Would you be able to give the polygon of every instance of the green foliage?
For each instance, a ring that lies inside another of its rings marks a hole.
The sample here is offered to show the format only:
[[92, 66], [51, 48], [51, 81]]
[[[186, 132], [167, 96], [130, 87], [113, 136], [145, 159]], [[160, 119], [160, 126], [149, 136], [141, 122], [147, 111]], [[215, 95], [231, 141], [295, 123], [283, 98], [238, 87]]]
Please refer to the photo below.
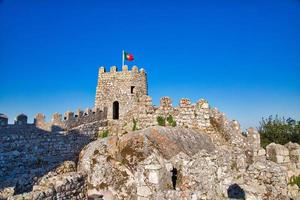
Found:
[[276, 115], [275, 117], [271, 116], [269, 118], [265, 119], [263, 118], [258, 129], [259, 132], [261, 137], [261, 146], [265, 148], [267, 145], [273, 142], [280, 144], [285, 144], [289, 142], [289, 141], [300, 144], [300, 121], [297, 121], [290, 118], [286, 119], [283, 117], [279, 117]]
[[177, 124], [176, 121], [174, 121], [170, 124], [172, 127], [176, 127]]
[[136, 121], [133, 117], [133, 124], [132, 131], [134, 131], [138, 130], [137, 125], [137, 119]]
[[104, 131], [98, 133], [98, 138], [104, 138], [108, 137], [109, 133], [109, 131], [108, 130], [104, 130]]
[[175, 127], [177, 125], [175, 120], [174, 120], [172, 115], [170, 115], [166, 118], [162, 117], [163, 116], [158, 116], [157, 119], [158, 125], [162, 126], [166, 126], [166, 121], [167, 121], [169, 126]]
[[289, 183], [291, 185], [297, 185], [300, 189], [300, 176], [292, 176]]
[[163, 116], [158, 116], [157, 119], [158, 125], [163, 126], [167, 125], [166, 124], [166, 122], [165, 118], [161, 117]]
[[173, 120], [174, 122], [172, 115], [170, 115], [166, 118], [168, 123], [171, 124], [172, 124]]
[[167, 117], [167, 121], [170, 126], [175, 127], [177, 125], [175, 120], [174, 120], [172, 115], [170, 115]]

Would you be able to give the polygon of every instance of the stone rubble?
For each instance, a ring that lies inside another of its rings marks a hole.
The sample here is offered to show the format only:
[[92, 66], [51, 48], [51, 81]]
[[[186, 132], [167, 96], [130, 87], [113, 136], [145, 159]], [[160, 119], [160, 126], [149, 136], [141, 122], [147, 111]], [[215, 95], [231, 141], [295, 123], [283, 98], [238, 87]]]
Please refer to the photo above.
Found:
[[[241, 151], [241, 149], [228, 148], [228, 145], [219, 146], [215, 146], [210, 138], [206, 136], [207, 134], [186, 129], [178, 128], [153, 127], [127, 134], [121, 137], [113, 136], [106, 139], [98, 140], [89, 144], [81, 153], [78, 166], [78, 170], [88, 174], [88, 191], [94, 194], [103, 195], [104, 199], [141, 199], [145, 200], [158, 199], [227, 199], [230, 190], [233, 186], [240, 187], [245, 194], [245, 198], [251, 200], [274, 199], [287, 199], [299, 196], [296, 186], [292, 186], [288, 185], [290, 179], [287, 168], [280, 163], [276, 163], [266, 157], [257, 145], [258, 154], [249, 158], [245, 151]], [[171, 171], [174, 166], [178, 170], [176, 191], [172, 190]], [[196, 137], [204, 137], [198, 141]]]

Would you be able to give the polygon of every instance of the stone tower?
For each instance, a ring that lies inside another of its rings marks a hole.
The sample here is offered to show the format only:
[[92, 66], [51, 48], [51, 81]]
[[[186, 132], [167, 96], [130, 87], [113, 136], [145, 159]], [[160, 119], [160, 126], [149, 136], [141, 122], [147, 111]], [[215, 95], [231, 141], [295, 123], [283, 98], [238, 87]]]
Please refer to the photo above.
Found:
[[122, 68], [122, 71], [117, 71], [117, 67], [113, 66], [110, 68], [110, 72], [106, 72], [104, 67], [99, 68], [98, 82], [96, 90], [95, 107], [102, 110], [107, 107], [107, 115], [108, 119], [122, 119], [125, 113], [131, 110], [133, 106], [137, 104], [142, 96], [148, 94], [147, 87], [147, 78], [146, 73], [143, 69], [139, 70], [137, 66], [133, 66], [131, 71], [128, 70], [128, 66], [124, 65]]

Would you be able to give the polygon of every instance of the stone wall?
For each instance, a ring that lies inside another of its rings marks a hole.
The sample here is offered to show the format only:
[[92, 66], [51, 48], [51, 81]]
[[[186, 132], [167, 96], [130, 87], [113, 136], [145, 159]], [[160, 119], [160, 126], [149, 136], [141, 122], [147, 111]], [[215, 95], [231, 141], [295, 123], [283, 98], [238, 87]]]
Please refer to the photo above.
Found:
[[84, 129], [78, 130], [54, 132], [51, 132], [40, 129], [31, 124], [26, 125], [21, 125], [17, 126], [13, 125], [0, 129], [0, 190], [9, 187], [15, 187], [15, 192], [18, 193], [31, 190], [32, 186], [38, 178], [54, 168], [65, 160], [76, 160], [81, 149], [92, 140], [92, 136], [86, 135]]
[[101, 120], [105, 120], [107, 117], [107, 110], [105, 107], [103, 110], [87, 108], [85, 111], [80, 110], [80, 109], [76, 112], [67, 111], [64, 115], [63, 119], [62, 120], [62, 115], [58, 113], [53, 113], [51, 122], [46, 122], [45, 119], [45, 115], [41, 113], [37, 114], [34, 121], [34, 124], [39, 128], [50, 131], [63, 130], [68, 130], [81, 125], [96, 122]]
[[[123, 115], [130, 110], [135, 105], [139, 102], [139, 98], [143, 95], [147, 95], [147, 79], [146, 72], [142, 69], [139, 71], [137, 66], [133, 66], [131, 72], [126, 65], [122, 67], [122, 71], [117, 71], [117, 67], [113, 65], [110, 69], [110, 72], [106, 72], [104, 67], [99, 68], [98, 84], [97, 85], [95, 103], [95, 108], [101, 109], [108, 108], [108, 119], [118, 118], [122, 119]], [[115, 109], [118, 110], [117, 116], [113, 117], [114, 102], [115, 104]]]
[[172, 107], [172, 101], [169, 97], [165, 97], [161, 98], [159, 107], [157, 107], [152, 104], [152, 100], [150, 96], [143, 95], [145, 96], [141, 97], [139, 103], [131, 111], [127, 112], [123, 119], [119, 122], [127, 125], [123, 129], [129, 131], [133, 125], [134, 120], [137, 124], [137, 128], [142, 129], [151, 126], [158, 125], [157, 117], [164, 117], [167, 126], [173, 126], [168, 123], [167, 119], [170, 115], [176, 123], [176, 126], [188, 128], [196, 128], [208, 132], [212, 132], [212, 127], [210, 121], [210, 110], [208, 102], [204, 99], [200, 99], [196, 104], [192, 104], [190, 100], [185, 98], [181, 99], [178, 107]]
[[80, 173], [74, 172], [68, 172], [70, 173], [63, 174], [49, 178], [46, 182], [39, 183], [39, 184], [34, 186], [31, 192], [13, 196], [8, 198], [8, 200], [27, 200], [60, 199], [70, 199], [87, 200], [87, 194], [86, 175]]
[[45, 119], [45, 114], [39, 113], [35, 116], [33, 124], [27, 123], [27, 117], [25, 114], [21, 114], [16, 117], [13, 124], [8, 124], [8, 119], [5, 115], [1, 114], [0, 117], [0, 132], [3, 128], [8, 130], [15, 129], [19, 129], [26, 128], [26, 125], [34, 125], [38, 128], [44, 130], [49, 131], [53, 131], [70, 130], [82, 125], [87, 124], [93, 123], [101, 121], [105, 121], [107, 118], [107, 110], [105, 107], [103, 110], [86, 108], [85, 112], [79, 109], [75, 113], [70, 111], [65, 112], [63, 116], [59, 113], [54, 113], [52, 116], [51, 121], [47, 122]]
[[202, 99], [193, 104], [189, 99], [185, 98], [181, 99], [178, 106], [172, 106], [172, 100], [168, 97], [164, 97], [160, 99], [160, 105], [155, 107], [152, 103], [152, 100], [150, 96], [145, 95], [140, 98], [140, 102], [120, 120], [113, 120], [108, 125], [109, 132], [121, 134], [132, 131], [135, 127], [137, 130], [146, 128], [152, 126], [158, 125], [157, 117], [165, 118], [165, 126], [172, 126], [167, 119], [170, 115], [176, 123], [176, 126], [180, 127], [196, 129], [201, 132], [209, 134], [215, 137], [216, 141], [221, 140], [226, 141], [235, 147], [238, 147], [242, 149], [248, 149], [256, 153], [260, 148], [260, 139], [259, 135], [255, 129], [251, 129], [248, 134], [243, 135], [238, 121], [234, 120], [230, 121], [222, 112], [215, 108], [211, 108], [206, 100]]
[[[297, 173], [299, 172], [300, 174], [300, 145], [296, 143], [289, 142], [288, 144], [282, 145], [273, 143], [269, 144], [266, 148], [266, 152], [267, 158], [268, 159], [281, 165]], [[291, 174], [294, 175], [296, 174]]]
[[2, 126], [6, 126], [8, 123], [8, 117], [5, 115], [1, 113], [0, 114], [0, 128]]

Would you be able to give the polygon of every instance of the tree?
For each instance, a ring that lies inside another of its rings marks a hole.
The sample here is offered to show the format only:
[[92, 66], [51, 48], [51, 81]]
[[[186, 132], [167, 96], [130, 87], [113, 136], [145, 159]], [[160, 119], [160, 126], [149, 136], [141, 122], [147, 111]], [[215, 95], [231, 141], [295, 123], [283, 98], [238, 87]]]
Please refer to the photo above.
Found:
[[267, 145], [273, 142], [280, 144], [285, 144], [289, 142], [289, 141], [294, 142], [300, 144], [300, 121], [297, 121], [291, 118], [286, 119], [283, 117], [279, 117], [276, 115], [275, 117], [271, 116], [270, 116], [266, 119], [262, 118], [262, 122], [261, 120], [260, 125], [258, 128], [258, 132], [260, 133], [261, 141], [261, 146], [265, 148]]

